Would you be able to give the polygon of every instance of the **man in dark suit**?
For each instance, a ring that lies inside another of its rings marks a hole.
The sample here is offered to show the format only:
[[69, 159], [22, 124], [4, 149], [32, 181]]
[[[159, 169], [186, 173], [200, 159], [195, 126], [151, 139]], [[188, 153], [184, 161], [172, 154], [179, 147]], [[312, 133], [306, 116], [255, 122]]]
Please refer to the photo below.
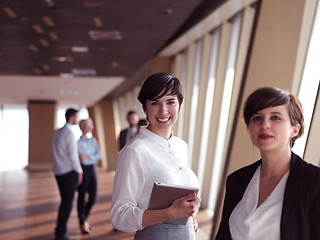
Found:
[[125, 129], [120, 132], [119, 140], [119, 144], [120, 150], [124, 147], [124, 145], [132, 139], [137, 133], [137, 129], [139, 118], [136, 112], [131, 110], [127, 114], [127, 120], [129, 124], [129, 127]]

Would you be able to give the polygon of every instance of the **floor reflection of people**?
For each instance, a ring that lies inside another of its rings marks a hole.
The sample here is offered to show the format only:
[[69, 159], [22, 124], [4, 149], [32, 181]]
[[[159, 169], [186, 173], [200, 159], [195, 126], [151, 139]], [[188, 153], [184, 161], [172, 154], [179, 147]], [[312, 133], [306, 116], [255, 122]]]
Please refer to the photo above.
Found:
[[[99, 149], [98, 144], [95, 138], [89, 135], [92, 131], [93, 127], [93, 123], [91, 119], [86, 119], [80, 121], [79, 125], [82, 132], [82, 136], [80, 138], [78, 142], [79, 155], [83, 172], [83, 180], [81, 184], [78, 189], [78, 205], [77, 205], [80, 228], [83, 234], [89, 234], [91, 231], [91, 227], [87, 220], [93, 205], [95, 203], [97, 192], [97, 183], [96, 168], [96, 164], [101, 158], [100, 150]], [[88, 199], [85, 198], [88, 194]]]

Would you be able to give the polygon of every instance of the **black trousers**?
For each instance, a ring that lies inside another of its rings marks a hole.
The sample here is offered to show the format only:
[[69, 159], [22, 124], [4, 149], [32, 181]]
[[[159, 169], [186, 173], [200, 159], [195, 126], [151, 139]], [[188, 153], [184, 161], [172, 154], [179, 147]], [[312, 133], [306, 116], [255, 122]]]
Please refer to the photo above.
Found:
[[74, 171], [72, 171], [62, 175], [57, 175], [55, 176], [56, 178], [60, 193], [61, 198], [61, 202], [59, 208], [57, 223], [57, 228], [56, 226], [55, 234], [56, 238], [62, 238], [65, 236], [67, 228], [67, 222], [69, 217], [72, 210], [73, 201], [78, 179], [78, 173]]
[[[81, 225], [83, 225], [90, 213], [90, 211], [94, 203], [95, 203], [97, 191], [97, 181], [95, 165], [82, 165], [83, 173], [83, 179], [82, 183], [78, 188], [78, 196], [77, 207], [78, 211], [79, 223]], [[88, 193], [88, 198], [86, 201], [86, 193]]]

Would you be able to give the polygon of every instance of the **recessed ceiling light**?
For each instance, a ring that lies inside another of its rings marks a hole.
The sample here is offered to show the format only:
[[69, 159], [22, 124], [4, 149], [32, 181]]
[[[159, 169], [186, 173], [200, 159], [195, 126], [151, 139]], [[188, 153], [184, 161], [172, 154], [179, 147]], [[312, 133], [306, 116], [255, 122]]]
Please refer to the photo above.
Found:
[[43, 47], [49, 47], [50, 45], [48, 41], [44, 38], [41, 38], [38, 40]]
[[121, 40], [122, 38], [121, 33], [118, 31], [106, 31], [92, 30], [88, 32], [89, 35], [92, 40]]
[[29, 43], [28, 47], [31, 51], [35, 52], [39, 52], [39, 51], [38, 47], [34, 46], [36, 45], [30, 44]]
[[116, 61], [112, 61], [111, 64], [112, 67], [115, 68], [119, 67], [119, 63]]
[[88, 8], [97, 8], [106, 7], [106, 2], [102, 0], [88, 0], [86, 1], [87, 0], [83, 1], [83, 5]]
[[2, 10], [11, 18], [16, 18], [17, 16], [15, 12], [9, 7], [2, 7]]
[[83, 53], [84, 52], [88, 52], [89, 50], [90, 49], [86, 46], [72, 46], [72, 51], [75, 52], [79, 52]]
[[62, 78], [72, 78], [75, 76], [73, 74], [69, 73], [60, 73], [59, 77], [60, 76]]
[[60, 95], [75, 96], [79, 95], [79, 94], [78, 90], [70, 89], [63, 89], [59, 91]]
[[38, 24], [33, 24], [32, 27], [36, 33], [41, 34], [45, 33], [44, 32], [44, 31], [40, 25]]
[[39, 68], [35, 68], [34, 67], [33, 72], [38, 75], [42, 74], [42, 72]]
[[47, 73], [50, 69], [50, 67], [46, 64], [42, 64], [41, 66], [43, 70], [45, 70]]
[[53, 8], [56, 7], [56, 6], [53, 0], [45, 0], [45, 2], [46, 2], [48, 6]]
[[52, 41], [58, 41], [59, 39], [59, 38], [56, 33], [51, 31], [51, 32], [48, 33], [48, 34]]
[[169, 8], [167, 8], [163, 10], [164, 15], [172, 15], [173, 11], [173, 9]]
[[74, 68], [76, 69], [72, 69], [72, 74], [76, 76], [95, 76], [97, 74], [95, 69], [86, 69]]
[[44, 22], [45, 22], [47, 26], [51, 27], [55, 26], [55, 24], [52, 19], [48, 16], [43, 16], [42, 18]]
[[103, 27], [103, 22], [102, 24], [101, 18], [97, 17], [93, 17], [93, 21], [96, 27], [99, 28]]

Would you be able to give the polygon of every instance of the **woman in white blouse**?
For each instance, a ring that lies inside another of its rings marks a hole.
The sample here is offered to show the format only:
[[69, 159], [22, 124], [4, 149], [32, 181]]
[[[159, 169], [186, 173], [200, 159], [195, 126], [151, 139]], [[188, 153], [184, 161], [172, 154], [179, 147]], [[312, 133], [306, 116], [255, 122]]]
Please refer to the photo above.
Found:
[[169, 239], [182, 240], [195, 239], [196, 223], [194, 223], [194, 218], [190, 217], [187, 225], [177, 225], [166, 223], [166, 221], [184, 217], [193, 216], [198, 210], [201, 200], [193, 194], [188, 195], [175, 201], [169, 208], [160, 210], [147, 210], [152, 189], [155, 182], [167, 183], [187, 186], [198, 187], [198, 182], [197, 177], [187, 165], [188, 155], [188, 150], [186, 142], [172, 135], [172, 127], [176, 122], [183, 99], [183, 93], [181, 84], [178, 79], [163, 73], [159, 73], [150, 76], [144, 82], [140, 90], [138, 98], [146, 114], [149, 124], [147, 127], [142, 127], [138, 135], [121, 150], [118, 159], [118, 163], [114, 179], [114, 185], [112, 197], [111, 214], [111, 221], [114, 227], [120, 231], [131, 232], [136, 231], [135, 239], [144, 240], [142, 239], [164, 240]]
[[313, 240], [320, 239], [320, 168], [307, 163], [291, 151], [296, 139], [302, 135], [304, 128], [304, 118], [301, 104], [297, 98], [277, 88], [265, 87], [254, 91], [248, 98], [245, 104], [243, 114], [253, 145], [260, 150], [261, 160], [256, 162], [233, 173], [227, 179], [226, 193], [222, 217], [216, 240], [227, 240], [231, 239], [242, 240]]

